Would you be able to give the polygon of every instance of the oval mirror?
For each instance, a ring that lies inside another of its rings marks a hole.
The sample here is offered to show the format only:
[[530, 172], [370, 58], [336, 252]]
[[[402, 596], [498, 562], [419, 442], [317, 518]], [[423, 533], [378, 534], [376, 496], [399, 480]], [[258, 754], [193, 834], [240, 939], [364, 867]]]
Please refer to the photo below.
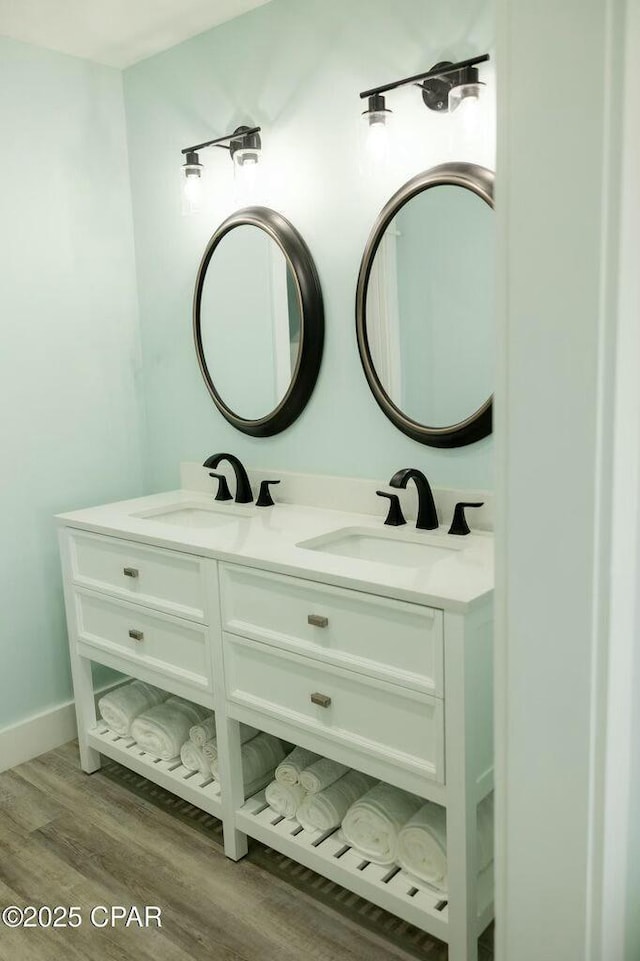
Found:
[[491, 433], [494, 371], [495, 275], [495, 242], [493, 212], [493, 173], [480, 166], [452, 162], [432, 169], [408, 182], [390, 200], [378, 218], [365, 249], [358, 280], [356, 308], [358, 348], [367, 380], [379, 406], [398, 428], [414, 439], [434, 447], [457, 447], [472, 443]]
[[210, 395], [223, 415], [237, 429], [255, 436], [269, 436], [284, 430], [298, 417], [313, 390], [320, 366], [324, 333], [323, 302], [318, 276], [309, 251], [300, 235], [284, 217], [272, 210], [257, 207], [239, 211], [227, 219], [214, 234], [206, 248], [197, 274], [193, 312], [194, 336], [199, 365]]

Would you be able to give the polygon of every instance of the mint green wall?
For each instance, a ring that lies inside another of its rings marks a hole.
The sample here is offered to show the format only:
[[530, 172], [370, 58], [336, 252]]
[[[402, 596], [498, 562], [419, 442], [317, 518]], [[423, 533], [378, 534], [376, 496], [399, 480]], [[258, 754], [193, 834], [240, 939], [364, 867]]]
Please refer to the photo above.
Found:
[[59, 561], [53, 514], [142, 492], [139, 447], [137, 311], [125, 135], [120, 72], [5, 39], [0, 39], [0, 128], [4, 144], [0, 154], [0, 315], [2, 322], [2, 346], [0, 350], [0, 449], [2, 453], [0, 516], [2, 547], [0, 554], [0, 729], [71, 698]]
[[[443, 451], [423, 447], [400, 434], [375, 405], [362, 373], [355, 340], [354, 297], [361, 252], [378, 211], [394, 190], [417, 172], [449, 159], [472, 160], [493, 167], [494, 88], [492, 66], [483, 73], [488, 82], [483, 108], [483, 142], [472, 138], [454, 118], [427, 112], [413, 87], [389, 97], [395, 120], [394, 155], [387, 171], [366, 173], [360, 153], [360, 90], [428, 67], [442, 58], [460, 59], [494, 47], [493, 14], [491, 0], [453, 0], [445, 5], [416, 0], [304, 0], [273, 0], [269, 4], [128, 69], [124, 76], [145, 378], [146, 424], [145, 464], [149, 490], [176, 486], [180, 460], [197, 460], [224, 448], [238, 453], [249, 465], [381, 478], [402, 466], [420, 465], [436, 485], [492, 487], [492, 439], [459, 450]], [[256, 199], [284, 213], [300, 231], [313, 252], [323, 287], [326, 311], [326, 347], [318, 385], [304, 413], [288, 431], [269, 439], [252, 439], [233, 430], [212, 405], [198, 371], [191, 336], [191, 298], [196, 269], [209, 236], [235, 206], [231, 163], [222, 151], [204, 151], [200, 159], [207, 165], [208, 191], [204, 212], [187, 218], [180, 213], [180, 148], [229, 131], [247, 120], [263, 125], [263, 185]]]
[[[378, 211], [395, 189], [416, 172], [455, 157], [493, 166], [494, 95], [491, 68], [484, 106], [484, 142], [472, 141], [450, 118], [428, 114], [413, 89], [394, 95], [395, 153], [386, 171], [362, 166], [359, 89], [424, 68], [442, 57], [460, 58], [494, 46], [490, 0], [457, 0], [445, 6], [417, 0], [305, 0], [273, 0], [268, 5], [129, 69], [122, 78], [118, 70], [0, 38], [0, 123], [6, 147], [0, 154], [0, 315], [4, 321], [0, 369], [3, 549], [0, 556], [0, 729], [67, 700], [71, 695], [54, 513], [178, 484], [178, 463], [226, 448], [237, 452], [249, 465], [381, 478], [407, 463], [422, 466], [435, 484], [492, 486], [492, 441], [448, 453], [419, 446], [396, 431], [373, 402], [360, 368], [354, 333], [353, 300], [361, 252]], [[313, 252], [322, 282], [326, 309], [326, 349], [318, 385], [305, 412], [286, 433], [261, 441], [234, 432], [213, 407], [198, 371], [191, 336], [191, 297], [197, 265], [210, 234], [236, 206], [231, 165], [223, 151], [207, 152], [208, 190], [204, 213], [188, 218], [180, 214], [180, 148], [230, 129], [249, 118], [264, 127], [264, 177], [255, 200], [280, 210], [301, 232]], [[137, 298], [131, 212], [132, 196], [138, 277]]]

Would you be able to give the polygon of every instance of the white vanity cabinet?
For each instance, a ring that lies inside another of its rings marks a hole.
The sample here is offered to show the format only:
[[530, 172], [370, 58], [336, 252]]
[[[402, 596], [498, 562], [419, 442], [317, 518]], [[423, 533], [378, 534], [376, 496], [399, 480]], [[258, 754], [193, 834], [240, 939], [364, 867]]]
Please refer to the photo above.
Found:
[[477, 804], [493, 789], [492, 744], [492, 609], [490, 600], [469, 613], [461, 614], [245, 567], [220, 564], [220, 579], [226, 703], [229, 716], [273, 733], [441, 805], [447, 808], [449, 890], [446, 897], [399, 871], [368, 863], [333, 831], [326, 835], [305, 830], [295, 821], [276, 817], [260, 794], [242, 807], [235, 822], [241, 830], [449, 943], [449, 961], [470, 961], [477, 956], [477, 938], [493, 917], [493, 866], [478, 876], [475, 865]]
[[131, 738], [117, 736], [96, 719], [91, 663], [98, 663], [215, 710], [217, 706], [214, 690], [211, 631], [219, 635], [216, 561], [70, 528], [61, 528], [60, 542], [71, 661], [82, 768], [89, 773], [100, 768], [100, 754], [107, 755], [220, 818], [223, 808], [217, 784], [193, 774], [174, 762], [157, 761], [139, 750]]
[[[243, 856], [249, 835], [449, 943], [449, 961], [476, 961], [477, 938], [494, 916], [492, 866], [478, 876], [475, 863], [477, 805], [492, 789], [492, 603], [489, 591], [475, 603], [448, 606], [397, 597], [393, 589], [340, 586], [307, 569], [301, 577], [271, 565], [269, 571], [228, 550], [220, 551], [146, 543], [63, 519], [60, 537], [82, 766], [88, 773], [99, 768], [101, 753], [110, 756], [223, 820], [226, 853], [235, 860]], [[261, 794], [245, 799], [242, 781], [239, 727], [241, 721], [322, 754], [444, 806], [447, 812], [449, 889], [445, 895], [396, 870], [367, 863], [334, 832], [323, 835], [274, 814]], [[179, 762], [155, 762], [128, 738], [118, 738], [96, 719], [91, 671], [92, 660], [216, 710], [222, 786], [186, 771]]]

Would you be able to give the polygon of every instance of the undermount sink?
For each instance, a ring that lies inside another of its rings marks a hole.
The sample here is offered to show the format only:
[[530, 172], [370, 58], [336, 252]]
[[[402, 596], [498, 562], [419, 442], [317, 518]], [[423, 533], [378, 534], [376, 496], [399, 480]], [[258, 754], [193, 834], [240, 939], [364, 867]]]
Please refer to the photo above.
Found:
[[427, 567], [452, 556], [452, 552], [462, 549], [462, 544], [441, 543], [441, 535], [420, 534], [399, 536], [395, 531], [377, 531], [367, 528], [343, 528], [298, 544], [300, 548], [394, 566], [417, 568]]
[[228, 506], [213, 507], [202, 504], [190, 504], [182, 502], [174, 505], [166, 506], [132, 515], [138, 518], [184, 527], [202, 529], [219, 527], [238, 520], [239, 518], [252, 516], [252, 512], [246, 508], [245, 509]]

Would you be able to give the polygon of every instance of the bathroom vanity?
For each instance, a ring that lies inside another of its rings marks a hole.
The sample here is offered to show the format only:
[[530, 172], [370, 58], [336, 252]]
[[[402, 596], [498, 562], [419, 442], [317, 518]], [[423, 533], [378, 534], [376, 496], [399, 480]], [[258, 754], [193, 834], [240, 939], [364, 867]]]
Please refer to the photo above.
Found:
[[[445, 530], [416, 531], [412, 524], [391, 531], [378, 516], [288, 503], [269, 508], [216, 502], [210, 492], [181, 490], [59, 516], [60, 538], [82, 769], [96, 771], [104, 754], [223, 820], [226, 855], [236, 860], [244, 856], [249, 835], [448, 943], [450, 961], [476, 961], [478, 936], [493, 918], [493, 866], [478, 874], [475, 866], [477, 805], [493, 788], [492, 747], [492, 647], [493, 537], [485, 531], [455, 538]], [[397, 870], [370, 864], [341, 840], [339, 831], [323, 834], [276, 815], [266, 804], [263, 793], [244, 798], [238, 722], [244, 722], [446, 807], [449, 890], [445, 895]], [[215, 710], [219, 751], [220, 783], [189, 772], [178, 762], [160, 762], [143, 753], [130, 738], [116, 736], [97, 720], [91, 670], [94, 661]]]

